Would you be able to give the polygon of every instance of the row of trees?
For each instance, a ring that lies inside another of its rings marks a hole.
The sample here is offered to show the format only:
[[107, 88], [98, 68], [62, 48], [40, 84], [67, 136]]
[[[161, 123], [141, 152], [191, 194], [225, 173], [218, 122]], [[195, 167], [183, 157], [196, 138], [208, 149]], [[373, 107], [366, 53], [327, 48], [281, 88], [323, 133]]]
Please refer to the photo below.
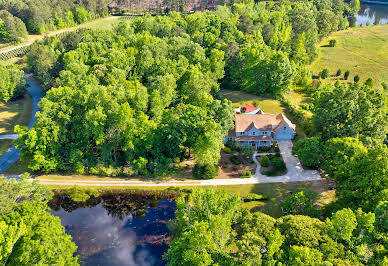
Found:
[[385, 243], [388, 229], [386, 223], [388, 206], [386, 202], [378, 206], [375, 212], [366, 213], [361, 210], [342, 209], [334, 213], [323, 221], [303, 215], [290, 215], [275, 219], [260, 212], [252, 214], [243, 207], [239, 197], [223, 191], [201, 190], [194, 190], [190, 195], [180, 198], [177, 202], [176, 218], [168, 224], [172, 234], [169, 251], [163, 256], [169, 265], [294, 265], [382, 265], [387, 262]]
[[29, 176], [22, 176], [21, 180], [10, 179], [0, 178], [0, 264], [5, 265], [32, 265], [36, 264], [47, 265], [79, 265], [78, 260], [78, 256], [73, 256], [77, 249], [76, 245], [71, 241], [71, 237], [65, 233], [65, 229], [61, 224], [60, 219], [51, 215], [48, 211], [47, 202], [52, 198], [53, 194], [48, 188], [37, 183], [28, 181]]
[[27, 36], [27, 31], [36, 34], [41, 34], [49, 30], [61, 29], [83, 23], [93, 18], [108, 15], [108, 0], [84, 0], [80, 1], [64, 0], [4, 0], [0, 2], [0, 42], [18, 42]]
[[75, 171], [79, 173], [97, 173], [101, 167], [112, 165], [120, 171], [116, 174], [127, 173], [143, 175], [157, 175], [167, 172], [173, 163], [193, 154], [198, 161], [213, 164], [218, 163], [223, 138], [232, 126], [232, 109], [230, 101], [213, 99], [212, 95], [219, 90], [217, 80], [223, 77], [224, 61], [224, 53], [217, 49], [207, 51], [187, 37], [170, 37], [160, 38], [152, 35], [148, 32], [133, 34], [133, 29], [122, 23], [114, 32], [104, 31], [90, 31], [73, 33], [61, 41], [55, 37], [33, 45], [27, 57], [28, 64], [38, 79], [45, 81], [47, 76], [59, 85], [50, 89], [40, 104], [41, 111], [37, 115], [37, 121], [32, 129], [19, 128], [15, 131], [21, 135], [15, 143], [32, 170], [42, 170], [46, 172], [62, 170]]

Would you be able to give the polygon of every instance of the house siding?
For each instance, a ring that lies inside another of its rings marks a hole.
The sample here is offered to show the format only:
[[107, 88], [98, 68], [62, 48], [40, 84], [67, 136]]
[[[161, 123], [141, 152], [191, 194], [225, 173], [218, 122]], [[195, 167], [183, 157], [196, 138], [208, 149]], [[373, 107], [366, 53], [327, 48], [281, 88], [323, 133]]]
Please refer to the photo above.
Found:
[[279, 129], [274, 133], [274, 139], [277, 140], [290, 140], [294, 138], [295, 132], [295, 131], [286, 124], [281, 128]]

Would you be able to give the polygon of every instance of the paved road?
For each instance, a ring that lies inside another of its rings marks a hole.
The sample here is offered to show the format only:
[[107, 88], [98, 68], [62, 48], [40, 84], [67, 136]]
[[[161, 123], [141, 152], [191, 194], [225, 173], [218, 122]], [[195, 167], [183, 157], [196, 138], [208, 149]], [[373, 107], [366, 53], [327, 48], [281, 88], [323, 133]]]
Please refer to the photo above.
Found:
[[6, 135], [0, 135], [0, 139], [9, 139], [14, 140], [18, 138], [18, 134], [8, 134]]
[[[33, 102], [33, 109], [30, 121], [28, 125], [29, 130], [35, 122], [36, 120], [35, 115], [38, 110], [39, 110], [38, 105], [38, 104], [42, 97], [44, 97], [44, 93], [41, 89], [37, 84], [30, 80], [28, 80], [29, 88], [28, 86], [27, 90], [31, 97]], [[14, 163], [20, 158], [20, 151], [13, 146], [1, 157], [0, 158], [0, 174], [2, 174]]]

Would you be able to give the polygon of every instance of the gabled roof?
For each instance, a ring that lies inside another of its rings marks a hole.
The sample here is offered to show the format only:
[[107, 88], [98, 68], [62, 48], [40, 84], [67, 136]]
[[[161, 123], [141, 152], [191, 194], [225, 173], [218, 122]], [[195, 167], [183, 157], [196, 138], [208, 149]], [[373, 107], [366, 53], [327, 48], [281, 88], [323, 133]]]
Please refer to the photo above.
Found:
[[235, 114], [235, 132], [241, 132], [248, 131], [254, 127], [262, 131], [276, 131], [280, 128], [285, 124], [286, 124], [294, 130], [295, 130], [295, 125], [291, 123], [289, 119], [282, 114], [277, 115], [269, 114]]
[[259, 109], [261, 108], [259, 108], [254, 106], [248, 105], [250, 104], [245, 104], [245, 113], [246, 113], [258, 110]]

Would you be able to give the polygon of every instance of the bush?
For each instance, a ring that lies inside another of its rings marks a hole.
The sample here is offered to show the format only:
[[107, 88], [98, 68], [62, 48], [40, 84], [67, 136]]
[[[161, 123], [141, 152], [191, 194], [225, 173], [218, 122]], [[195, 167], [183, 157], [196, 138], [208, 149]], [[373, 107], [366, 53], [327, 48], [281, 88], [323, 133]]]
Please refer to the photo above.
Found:
[[330, 75], [330, 71], [327, 69], [323, 69], [321, 73], [320, 72], [320, 77], [323, 79], [325, 79], [329, 77]]
[[274, 149], [274, 151], [278, 153], [279, 151], [280, 153], [280, 148], [277, 146], [275, 146]]
[[230, 160], [233, 164], [237, 165], [241, 164], [241, 162], [237, 156], [236, 155], [232, 155], [230, 159]]
[[263, 156], [263, 157], [260, 161], [260, 165], [263, 167], [268, 167], [270, 164], [270, 160], [268, 156], [266, 155], [267, 156]]
[[84, 202], [88, 200], [91, 196], [96, 197], [100, 196], [98, 190], [94, 189], [83, 189], [78, 186], [73, 186], [72, 190], [71, 188], [68, 194], [71, 199], [76, 202]]
[[259, 149], [260, 151], [267, 152], [272, 148], [268, 146], [260, 146]]
[[342, 73], [341, 69], [338, 69], [336, 75], [338, 78]]
[[254, 148], [251, 146], [241, 146], [240, 149], [240, 151], [244, 157], [249, 158], [251, 158], [252, 157], [254, 152]]
[[374, 87], [374, 82], [372, 78], [368, 78], [365, 82], [365, 85], [369, 87]]
[[276, 170], [277, 171], [282, 171], [286, 169], [286, 166], [284, 162], [281, 158], [277, 158], [277, 157], [273, 159], [272, 159], [271, 163], [272, 165]]
[[247, 170], [240, 170], [239, 173], [240, 178], [250, 178], [252, 175], [251, 171]]
[[238, 143], [234, 141], [229, 141], [224, 145], [227, 147], [228, 147], [233, 151], [238, 150], [239, 148]]
[[269, 199], [269, 195], [265, 194], [259, 194], [249, 193], [251, 194], [244, 195], [240, 198], [242, 198], [244, 202], [256, 201], [263, 200], [267, 200]]
[[266, 170], [265, 172], [264, 170], [264, 175], [268, 176], [272, 176], [272, 172], [268, 170]]
[[194, 167], [192, 172], [194, 177], [197, 179], [212, 179], [217, 176], [218, 170], [213, 164], [205, 163], [201, 163], [197, 162]]
[[348, 69], [344, 74], [344, 79], [347, 80], [350, 74], [350, 72]]
[[225, 146], [223, 149], [224, 152], [228, 154], [230, 154], [232, 152], [231, 148]]
[[329, 46], [331, 47], [335, 47], [337, 41], [334, 39], [333, 39], [329, 41]]
[[278, 152], [274, 155], [277, 157], [281, 157], [281, 156], [280, 152]]
[[357, 83], [358, 83], [360, 79], [359, 75], [355, 75], [357, 76], [354, 76], [354, 82]]

